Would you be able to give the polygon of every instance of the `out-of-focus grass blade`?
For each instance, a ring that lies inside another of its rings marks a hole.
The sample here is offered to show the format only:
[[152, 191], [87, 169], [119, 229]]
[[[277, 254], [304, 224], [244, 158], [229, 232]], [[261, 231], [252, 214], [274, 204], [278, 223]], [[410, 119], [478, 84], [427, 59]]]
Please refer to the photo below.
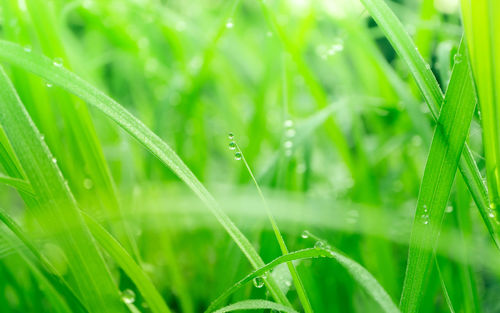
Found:
[[105, 263], [82, 220], [73, 197], [62, 176], [48, 148], [43, 141], [42, 137], [17, 95], [13, 86], [5, 72], [0, 67], [0, 122], [20, 162], [33, 189], [36, 193], [36, 202], [28, 202], [29, 209], [33, 211], [44, 231], [53, 238], [63, 251], [67, 260], [70, 275], [74, 280], [76, 290], [84, 303], [92, 310], [99, 310], [106, 307], [117, 312], [123, 311], [125, 307], [121, 300], [116, 286], [113, 281]]
[[[408, 66], [427, 104], [434, 119], [437, 120], [440, 105], [443, 100], [443, 94], [431, 70], [419, 53], [415, 45], [399, 20], [383, 0], [361, 0], [366, 9], [378, 24], [396, 51]], [[460, 161], [459, 168], [462, 174], [470, 192], [476, 204], [492, 238], [500, 250], [500, 241], [498, 237], [498, 229], [495, 222], [494, 224], [489, 217], [490, 212], [488, 194], [486, 187], [469, 148], [466, 143]], [[463, 55], [459, 55], [459, 60], [462, 56]]]
[[[461, 153], [463, 149], [475, 108], [476, 100], [468, 63], [466, 60], [455, 64], [442, 108], [434, 134], [423, 177], [418, 198], [416, 212], [411, 235], [407, 268], [401, 301], [402, 312], [417, 312], [428, 277], [432, 259], [433, 251], [428, 248], [436, 246], [446, 206], [453, 183]], [[465, 45], [461, 44], [459, 52], [465, 54]]]
[[259, 310], [268, 309], [274, 311], [284, 312], [289, 313], [299, 313], [292, 308], [273, 302], [265, 300], [245, 300], [227, 306], [216, 311], [213, 313], [220, 313], [236, 311], [243, 310]]
[[34, 195], [34, 192], [30, 184], [26, 181], [22, 179], [16, 178], [11, 177], [3, 175], [0, 174], [0, 183], [3, 184], [8, 185], [17, 189], [20, 191], [33, 195]]
[[[248, 240], [224, 212], [214, 198], [172, 149], [146, 126], [118, 103], [98, 90], [78, 76], [63, 67], [54, 66], [53, 61], [42, 55], [24, 51], [23, 47], [16, 44], [0, 40], [0, 59], [25, 69], [57, 85], [79, 97], [106, 115], [137, 140], [175, 173], [207, 206], [226, 230], [248, 259], [254, 268], [260, 268], [264, 263], [254, 248]], [[266, 282], [272, 296], [281, 304], [289, 305], [289, 301], [279, 289], [275, 281], [271, 278], [267, 278]]]
[[350, 274], [365, 290], [381, 307], [386, 312], [400, 312], [388, 294], [373, 276], [362, 266], [356, 262], [340, 253], [329, 249], [315, 248], [311, 248], [290, 253], [279, 257], [264, 266], [249, 274], [228, 289], [215, 300], [211, 304], [205, 312], [211, 312], [221, 305], [226, 298], [247, 283], [254, 279], [262, 276], [278, 265], [296, 260], [311, 258], [330, 258], [334, 259], [344, 267]]
[[481, 120], [483, 128], [483, 140], [485, 153], [487, 176], [491, 200], [497, 211], [500, 204], [500, 173], [498, 167], [500, 160], [500, 130], [499, 126], [500, 116], [500, 81], [497, 77], [500, 73], [500, 2], [493, 0], [474, 1], [470, 0], [462, 0], [462, 13], [472, 68], [477, 88], [481, 112]]
[[97, 222], [84, 212], [82, 212], [90, 231], [96, 240], [103, 248], [115, 261], [136, 285], [143, 297], [149, 305], [152, 312], [171, 312], [163, 299], [154, 286], [149, 278], [133, 259], [115, 238], [114, 238], [100, 225]]
[[[56, 271], [53, 268], [40, 253], [34, 244], [23, 231], [19, 225], [2, 209], [0, 209], [0, 219], [7, 227], [27, 249], [23, 251], [22, 247], [18, 247], [12, 239], [5, 234], [0, 233], [0, 236], [4, 235], [13, 248], [19, 253], [33, 271], [51, 287], [51, 293], [56, 293], [63, 297], [72, 310], [79, 312], [87, 312], [87, 310], [78, 297], [63, 278], [53, 273]], [[55, 301], [59, 301], [58, 296], [53, 296]], [[32, 257], [28, 256], [27, 250], [31, 253]]]

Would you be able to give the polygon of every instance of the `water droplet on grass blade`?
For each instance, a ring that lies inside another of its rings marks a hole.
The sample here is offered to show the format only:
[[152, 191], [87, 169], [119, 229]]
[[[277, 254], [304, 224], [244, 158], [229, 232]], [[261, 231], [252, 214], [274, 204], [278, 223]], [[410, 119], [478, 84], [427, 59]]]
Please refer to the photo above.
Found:
[[460, 53], [456, 53], [454, 56], [454, 63], [457, 64], [462, 62], [462, 55]]
[[235, 155], [235, 160], [239, 160], [238, 161], [242, 159], [242, 154], [240, 152], [236, 152]]
[[234, 134], [231, 132], [228, 133], [228, 138], [231, 140], [235, 139], [234, 138]]
[[284, 145], [285, 149], [291, 149], [293, 146], [293, 142], [289, 140], [288, 140], [284, 142]]
[[294, 124], [292, 120], [288, 119], [289, 120], [285, 120], [284, 123], [284, 127], [289, 128], [293, 127]]
[[231, 150], [235, 150], [236, 148], [236, 143], [233, 141], [232, 140], [229, 144], [229, 149]]
[[84, 188], [88, 190], [92, 189], [93, 185], [94, 185], [92, 180], [89, 178], [85, 178], [83, 182], [83, 184]]
[[53, 86], [53, 84], [48, 82], [46, 84], [47, 89], [48, 88], [54, 87]]
[[52, 163], [56, 164], [57, 162], [57, 160], [54, 156], [52, 159]]
[[233, 19], [229, 19], [226, 24], [226, 28], [230, 29], [234, 27], [234, 24], [232, 20]]
[[328, 247], [328, 246], [325, 241], [321, 240], [319, 240], [315, 243], [314, 247], [320, 249], [327, 249]]
[[301, 235], [302, 238], [305, 239], [309, 238], [310, 234], [310, 232], [306, 230], [304, 230]]
[[256, 277], [253, 279], [253, 283], [256, 288], [261, 288], [263, 287], [265, 282], [264, 283], [265, 276], [259, 276], [261, 277]]
[[130, 289], [125, 289], [122, 293], [122, 299], [125, 303], [130, 304], [134, 303], [135, 301], [135, 292]]
[[55, 58], [53, 61], [53, 65], [57, 67], [62, 67], [63, 63], [63, 62], [62, 58]]
[[32, 51], [32, 47], [29, 45], [25, 45], [27, 46], [23, 46], [25, 47], [23, 48], [25, 52], [31, 52]]

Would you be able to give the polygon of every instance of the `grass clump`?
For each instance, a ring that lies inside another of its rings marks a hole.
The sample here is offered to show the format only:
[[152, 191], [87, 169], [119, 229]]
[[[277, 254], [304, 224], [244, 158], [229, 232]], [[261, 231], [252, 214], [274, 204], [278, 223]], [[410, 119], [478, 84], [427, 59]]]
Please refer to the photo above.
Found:
[[497, 50], [496, 1], [465, 1], [460, 2], [371, 0], [323, 2], [281, 1], [99, 1], [3, 1], [1, 6], [0, 73], [0, 303], [3, 312], [225, 312], [249, 310], [267, 312], [494, 312], [499, 281], [498, 196]]

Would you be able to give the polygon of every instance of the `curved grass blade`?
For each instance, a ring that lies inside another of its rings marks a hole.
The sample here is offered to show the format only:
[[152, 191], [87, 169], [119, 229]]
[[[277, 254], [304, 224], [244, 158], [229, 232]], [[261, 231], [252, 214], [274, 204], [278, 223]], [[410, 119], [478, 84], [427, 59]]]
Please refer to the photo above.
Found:
[[[159, 137], [118, 103], [98, 90], [81, 78], [63, 67], [54, 66], [52, 60], [42, 55], [26, 51], [19, 45], [5, 41], [0, 41], [0, 59], [25, 69], [59, 86], [90, 104], [110, 118], [133, 137], [155, 156], [172, 170], [206, 205], [240, 248], [255, 269], [265, 264], [249, 241], [223, 211], [218, 203], [203, 185], [189, 169], [174, 151]], [[279, 289], [275, 281], [271, 278], [266, 278], [266, 284], [271, 294], [277, 302], [286, 305], [291, 305], [286, 297]]]
[[290, 313], [299, 313], [291, 308], [277, 303], [265, 300], [245, 300], [227, 306], [216, 311], [213, 313], [222, 313], [235, 311], [246, 310], [258, 310], [267, 309], [275, 311]]
[[312, 258], [330, 258], [334, 259], [344, 267], [350, 274], [365, 290], [381, 307], [386, 312], [392, 312], [396, 313], [400, 311], [387, 293], [374, 277], [361, 265], [340, 253], [330, 249], [316, 248], [311, 248], [290, 253], [277, 258], [271, 262], [251, 273], [236, 283], [215, 300], [211, 304], [205, 312], [208, 313], [214, 311], [217, 307], [221, 305], [226, 298], [239, 289], [245, 284], [251, 281], [255, 278], [260, 277], [278, 265], [296, 260]]
[[23, 179], [15, 178], [3, 175], [0, 174], [0, 183], [7, 185], [8, 185], [28, 194], [34, 195], [34, 193], [33, 189], [29, 183]]
[[[433, 256], [433, 251], [436, 246], [444, 215], [446, 206], [455, 176], [461, 153], [463, 149], [475, 108], [476, 100], [471, 78], [471, 74], [468, 62], [464, 61], [456, 64], [453, 69], [449, 85], [434, 134], [423, 177], [418, 198], [416, 212], [412, 229], [407, 267], [401, 300], [401, 308], [403, 312], [417, 312], [429, 274]], [[465, 45], [462, 44], [459, 51], [465, 55]], [[431, 252], [427, 247], [433, 247]]]
[[149, 278], [133, 259], [115, 238], [114, 238], [100, 225], [91, 217], [83, 211], [82, 213], [88, 227], [95, 239], [102, 247], [117, 263], [135, 284], [143, 297], [149, 305], [152, 312], [171, 312], [163, 299]]
[[125, 307], [121, 300], [116, 286], [80, 215], [73, 196], [56, 164], [56, 160], [52, 156], [41, 135], [24, 107], [4, 70], [0, 67], [0, 122], [22, 166], [31, 185], [36, 192], [36, 199], [28, 199], [24, 198], [29, 208], [33, 212], [46, 235], [52, 235], [53, 240], [62, 250], [67, 260], [69, 275], [73, 278], [75, 290], [90, 310], [99, 310], [106, 307], [117, 312], [123, 312]]
[[[399, 20], [396, 16], [383, 0], [361, 0], [366, 9], [375, 20], [393, 46], [396, 51], [407, 65], [419, 88], [425, 100], [434, 119], [437, 121], [439, 109], [444, 96], [439, 86], [437, 81], [429, 67], [419, 53], [415, 45]], [[472, 153], [467, 144], [465, 144], [460, 161], [459, 166], [460, 171], [477, 206], [490, 235], [498, 248], [500, 249], [500, 240], [498, 236], [498, 226], [489, 219], [489, 202], [487, 190], [481, 175], [474, 160]], [[465, 79], [471, 79], [469, 76]]]
[[[240, 147], [235, 140], [230, 143], [234, 143], [235, 151], [240, 155], [243, 162], [258, 192], [260, 198], [263, 203], [264, 208], [271, 225], [279, 246], [281, 251], [282, 255], [288, 254], [288, 249], [280, 231], [276, 221], [269, 207], [262, 191], [245, 157], [243, 152]], [[309, 300], [303, 284], [298, 272], [292, 262], [287, 262], [287, 266], [290, 273], [300, 301], [306, 313], [312, 313], [313, 311]], [[233, 137], [235, 135], [230, 135]]]

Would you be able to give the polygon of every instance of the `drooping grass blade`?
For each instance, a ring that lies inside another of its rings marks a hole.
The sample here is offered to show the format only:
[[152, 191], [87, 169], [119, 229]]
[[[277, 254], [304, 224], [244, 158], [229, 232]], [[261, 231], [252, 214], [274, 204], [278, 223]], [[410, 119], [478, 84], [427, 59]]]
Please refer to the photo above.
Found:
[[[42, 55], [25, 51], [20, 45], [0, 40], [0, 59], [21, 67], [57, 85], [79, 97], [103, 113], [120, 126], [173, 171], [205, 204], [211, 211], [255, 268], [262, 267], [264, 263], [249, 241], [223, 211], [218, 203], [208, 191], [172, 149], [146, 126], [118, 103], [95, 88], [78, 76], [63, 67], [54, 66], [53, 61]], [[285, 305], [290, 305], [285, 295], [281, 292], [272, 278], [267, 278], [266, 283], [276, 301]]]

